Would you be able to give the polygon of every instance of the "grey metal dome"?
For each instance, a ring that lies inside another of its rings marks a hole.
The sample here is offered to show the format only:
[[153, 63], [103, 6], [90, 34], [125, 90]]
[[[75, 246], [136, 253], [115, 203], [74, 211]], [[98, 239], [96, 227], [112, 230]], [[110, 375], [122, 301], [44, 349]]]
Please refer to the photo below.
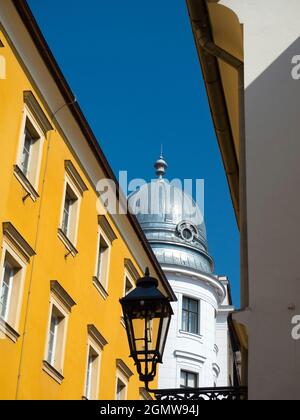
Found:
[[130, 211], [135, 214], [143, 230], [159, 261], [163, 265], [173, 265], [196, 270], [202, 272], [213, 273], [213, 261], [208, 252], [206, 230], [202, 212], [191, 196], [185, 194], [179, 186], [164, 179], [167, 164], [161, 155], [155, 166], [158, 179], [144, 185], [128, 198]]

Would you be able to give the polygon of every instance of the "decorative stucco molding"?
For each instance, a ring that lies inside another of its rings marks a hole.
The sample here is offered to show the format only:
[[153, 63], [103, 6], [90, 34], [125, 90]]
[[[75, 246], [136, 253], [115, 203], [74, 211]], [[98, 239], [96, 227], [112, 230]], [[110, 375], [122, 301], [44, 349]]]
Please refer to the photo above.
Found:
[[107, 341], [94, 325], [90, 324], [89, 326], [88, 324], [88, 333], [90, 337], [94, 340], [101, 350], [103, 350], [103, 349], [108, 343]]
[[68, 310], [70, 313], [72, 308], [72, 307], [76, 305], [76, 304], [72, 298], [71, 297], [60, 284], [58, 281], [54, 280], [50, 282], [50, 288], [52, 293], [58, 297], [58, 298], [64, 305]]
[[37, 254], [35, 252], [33, 249], [18, 231], [10, 222], [4, 222], [3, 225], [3, 234], [17, 249], [24, 257], [29, 263], [30, 258]]
[[24, 102], [35, 118], [36, 119], [39, 126], [46, 135], [48, 131], [54, 130], [53, 129], [53, 128], [47, 117], [43, 111], [41, 107], [35, 97], [31, 91], [24, 91], [23, 95], [24, 97]]

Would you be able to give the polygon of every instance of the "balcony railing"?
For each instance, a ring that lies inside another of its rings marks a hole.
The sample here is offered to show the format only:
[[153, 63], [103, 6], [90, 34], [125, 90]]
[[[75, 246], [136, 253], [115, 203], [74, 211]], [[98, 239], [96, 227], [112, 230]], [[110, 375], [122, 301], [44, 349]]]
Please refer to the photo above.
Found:
[[156, 390], [155, 395], [156, 399], [160, 401], [194, 400], [203, 401], [208, 400], [230, 400], [239, 401], [244, 400], [245, 402], [248, 398], [247, 388], [239, 387], [224, 387], [222, 388], [208, 388], [186, 389], [176, 389]]

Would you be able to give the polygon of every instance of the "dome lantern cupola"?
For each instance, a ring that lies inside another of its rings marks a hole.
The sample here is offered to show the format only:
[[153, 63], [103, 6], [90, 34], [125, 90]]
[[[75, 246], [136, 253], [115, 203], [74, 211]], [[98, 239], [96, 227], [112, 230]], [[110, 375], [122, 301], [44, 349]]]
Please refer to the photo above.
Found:
[[160, 157], [156, 162], [154, 166], [156, 169], [156, 174], [160, 180], [161, 180], [166, 173], [168, 167], [167, 163], [164, 159], [163, 154], [163, 149], [161, 146], [161, 152]]

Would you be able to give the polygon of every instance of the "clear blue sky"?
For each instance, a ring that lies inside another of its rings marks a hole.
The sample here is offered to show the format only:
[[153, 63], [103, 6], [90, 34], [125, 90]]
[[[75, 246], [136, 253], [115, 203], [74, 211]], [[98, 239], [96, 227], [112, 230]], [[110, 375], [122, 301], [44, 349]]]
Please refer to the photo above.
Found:
[[199, 64], [187, 12], [185, 0], [84, 0], [28, 0], [41, 28], [52, 50], [116, 174], [121, 170], [128, 170], [130, 178], [152, 179], [154, 172], [153, 165], [159, 154], [160, 144], [164, 144], [165, 156], [169, 165], [168, 178], [195, 178], [205, 179], [205, 214], [210, 252], [214, 257], [217, 274], [229, 276], [232, 286], [234, 303], [239, 306], [239, 236], [224, 170], [214, 132]]

